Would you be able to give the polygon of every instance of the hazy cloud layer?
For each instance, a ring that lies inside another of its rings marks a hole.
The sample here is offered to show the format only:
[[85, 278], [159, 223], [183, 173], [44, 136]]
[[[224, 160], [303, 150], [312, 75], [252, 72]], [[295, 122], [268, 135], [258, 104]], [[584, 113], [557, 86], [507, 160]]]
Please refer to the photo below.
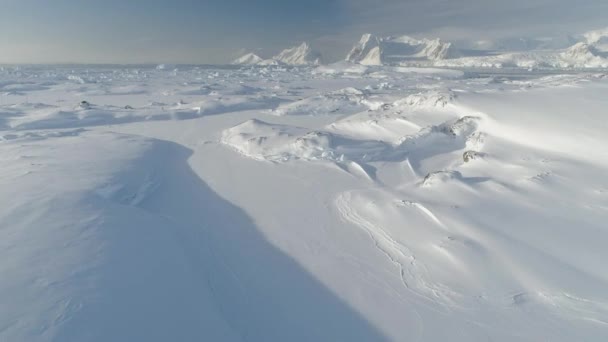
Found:
[[465, 40], [491, 39], [500, 37], [543, 36], [572, 34], [608, 25], [608, 1], [601, 0], [319, 0], [286, 1], [282, 0], [77, 0], [0, 0], [0, 63], [91, 62], [131, 63], [135, 62], [218, 63], [229, 60], [242, 50], [256, 50], [263, 55], [269, 55], [281, 48], [307, 40], [312, 42], [332, 58], [340, 57], [361, 33], [394, 34], [400, 33], [418, 36], [439, 36], [446, 39]]

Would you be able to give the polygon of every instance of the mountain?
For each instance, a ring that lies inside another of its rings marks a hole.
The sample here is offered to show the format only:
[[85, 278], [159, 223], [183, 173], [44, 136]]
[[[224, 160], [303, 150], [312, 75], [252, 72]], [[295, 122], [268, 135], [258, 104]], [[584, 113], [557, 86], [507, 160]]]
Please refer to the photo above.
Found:
[[233, 65], [254, 65], [258, 64], [263, 61], [263, 59], [255, 54], [253, 53], [248, 53], [237, 59], [232, 62]]
[[305, 42], [300, 45], [296, 47], [286, 49], [271, 59], [289, 65], [316, 65], [320, 64], [321, 60], [321, 54], [313, 50], [308, 43]]
[[346, 60], [355, 63], [367, 65], [397, 65], [403, 62], [416, 61], [434, 61], [457, 57], [459, 55], [450, 42], [444, 42], [439, 39], [423, 39], [419, 40], [408, 36], [389, 37], [381, 38], [375, 36], [371, 34], [365, 34], [349, 53]]
[[564, 66], [572, 67], [595, 68], [604, 68], [608, 67], [608, 53], [601, 51], [593, 45], [583, 42], [579, 42], [559, 55], [564, 62]]
[[308, 43], [302, 43], [301, 45], [283, 50], [277, 55], [270, 59], [264, 59], [252, 53], [249, 53], [237, 59], [232, 62], [233, 65], [253, 65], [268, 66], [291, 65], [295, 66], [308, 65], [316, 65], [320, 64], [321, 58], [320, 54], [312, 49]]
[[355, 45], [349, 53], [346, 58], [347, 61], [364, 65], [382, 65], [381, 56], [380, 44], [381, 40], [379, 38], [371, 34], [364, 34], [361, 38], [359, 42]]

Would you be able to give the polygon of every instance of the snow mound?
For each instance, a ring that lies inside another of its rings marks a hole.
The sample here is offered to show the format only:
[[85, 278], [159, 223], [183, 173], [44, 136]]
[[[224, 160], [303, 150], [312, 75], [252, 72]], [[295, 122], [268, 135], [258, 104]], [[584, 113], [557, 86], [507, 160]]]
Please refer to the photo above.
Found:
[[[445, 155], [448, 164], [462, 159], [458, 155], [473, 147], [470, 142], [478, 133], [478, 119], [473, 117], [463, 117], [457, 120], [451, 120], [438, 125], [421, 128], [414, 133], [392, 142], [379, 139], [372, 133], [381, 131], [384, 127], [370, 127], [370, 122], [360, 122], [352, 121], [336, 125], [330, 125], [327, 130], [313, 130], [287, 125], [268, 123], [257, 119], [253, 119], [223, 131], [220, 141], [225, 145], [250, 158], [261, 161], [286, 162], [294, 160], [329, 161], [338, 163], [353, 162], [364, 168], [369, 163], [409, 160], [415, 172], [430, 172], [421, 166], [421, 161], [438, 156]], [[449, 152], [459, 152], [452, 157]]]
[[341, 162], [349, 160], [357, 161], [367, 159], [371, 159], [375, 156], [382, 155], [391, 148], [388, 144], [376, 141], [355, 140], [328, 132], [320, 131], [310, 131], [304, 128], [285, 125], [271, 124], [257, 119], [253, 119], [226, 130], [222, 133], [221, 142], [242, 154], [253, 159], [276, 162], [285, 162], [293, 160], [324, 160]]
[[457, 96], [451, 91], [431, 90], [433, 91], [423, 92], [419, 93], [410, 95], [403, 99], [396, 101], [393, 105], [397, 107], [402, 106], [406, 106], [418, 108], [444, 108], [450, 104]]
[[263, 61], [263, 59], [255, 54], [253, 53], [248, 53], [238, 58], [231, 63], [234, 65], [254, 65], [258, 64]]
[[366, 95], [362, 90], [350, 87], [307, 98], [280, 106], [273, 112], [277, 115], [304, 115], [327, 114], [353, 114], [368, 109], [365, 103]]
[[291, 145], [296, 138], [305, 133], [304, 129], [290, 126], [271, 124], [257, 119], [253, 119], [228, 129], [223, 132], [221, 138], [221, 142], [226, 145], [231, 147], [244, 155], [257, 160], [279, 160], [288, 159], [291, 151]]
[[286, 49], [279, 53], [279, 54], [271, 59], [288, 65], [319, 65], [321, 61], [321, 55], [317, 52], [313, 50], [308, 43], [305, 42], [300, 45], [296, 47]]

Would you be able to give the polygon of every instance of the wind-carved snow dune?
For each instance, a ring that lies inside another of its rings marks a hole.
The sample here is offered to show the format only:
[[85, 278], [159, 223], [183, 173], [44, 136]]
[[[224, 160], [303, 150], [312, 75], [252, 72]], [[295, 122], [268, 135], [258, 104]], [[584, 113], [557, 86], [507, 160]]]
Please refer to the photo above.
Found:
[[[468, 136], [475, 141], [473, 159], [458, 161], [439, 157], [441, 153], [425, 156], [422, 160], [436, 159], [433, 166], [437, 171], [428, 173], [422, 182], [414, 181], [397, 191], [385, 190], [352, 191], [339, 196], [335, 204], [343, 217], [368, 233], [376, 247], [397, 267], [406, 288], [441, 310], [460, 308], [466, 310], [485, 302], [491, 315], [497, 314], [502, 306], [526, 307], [542, 316], [546, 315], [604, 326], [608, 321], [608, 300], [602, 293], [606, 280], [605, 275], [591, 270], [589, 263], [595, 264], [601, 248], [599, 243], [585, 242], [587, 234], [603, 236], [604, 232], [595, 231], [601, 226], [601, 213], [596, 211], [592, 220], [586, 206], [572, 197], [574, 193], [593, 191], [593, 184], [581, 189], [573, 177], [582, 162], [587, 175], [598, 180], [607, 165], [598, 154], [592, 161], [581, 161], [581, 143], [562, 148], [549, 145], [552, 138], [535, 137], [535, 130], [548, 131], [525, 121], [521, 115], [512, 118], [514, 106], [498, 113], [489, 113], [491, 120], [485, 125], [482, 142], [476, 132]], [[473, 132], [470, 123], [479, 119], [465, 117], [450, 126], [440, 126], [440, 130], [460, 134]], [[534, 162], [527, 158], [519, 161], [513, 151], [520, 149], [523, 141], [528, 141], [528, 151], [519, 153], [549, 155], [550, 161]], [[569, 231], [577, 217], [586, 222], [577, 228], [576, 237], [554, 236], [547, 240], [552, 231]], [[590, 246], [595, 251], [584, 258], [574, 257], [567, 251], [574, 246]], [[551, 126], [568, 132], [567, 123], [576, 114], [560, 115]], [[547, 207], [554, 190], [563, 193], [562, 203]], [[576, 133], [582, 139], [599, 139], [597, 126], [594, 133]], [[487, 103], [481, 107], [496, 109], [505, 97], [497, 97], [492, 104]], [[556, 218], [556, 206], [568, 211], [567, 215]], [[543, 99], [543, 92], [528, 95], [528, 100]], [[540, 101], [525, 108], [539, 110], [544, 102]], [[495, 215], [510, 217], [507, 221], [494, 222]], [[537, 124], [542, 125], [546, 117], [534, 117]], [[438, 194], [447, 196], [445, 201], [435, 202]], [[506, 118], [511, 122], [503, 126], [497, 120]], [[483, 101], [470, 100], [470, 106], [480, 105]], [[568, 267], [560, 263], [567, 259]], [[461, 110], [472, 110], [465, 105]], [[510, 135], [521, 129], [521, 134]], [[568, 104], [567, 108], [577, 108]]]
[[151, 104], [142, 108], [89, 105], [85, 107], [64, 108], [55, 106], [46, 106], [35, 111], [33, 115], [21, 118], [16, 118], [8, 123], [10, 127], [19, 130], [71, 128], [130, 123], [144, 121], [182, 120], [192, 119], [207, 115], [216, 115], [228, 112], [243, 111], [257, 109], [273, 109], [278, 103], [278, 99], [274, 98], [244, 97], [218, 97], [198, 102], [188, 103], [178, 103], [166, 105]]
[[[292, 260], [267, 242], [258, 232], [253, 222], [243, 211], [221, 198], [205, 185], [186, 163], [192, 152], [177, 144], [134, 136], [109, 133], [95, 133], [79, 130], [59, 135], [33, 136], [26, 134], [12, 137], [0, 146], [4, 160], [13, 162], [2, 174], [3, 188], [9, 183], [15, 192], [2, 192], [0, 215], [3, 236], [0, 253], [2, 308], [0, 315], [2, 340], [15, 341], [133, 341], [200, 340], [239, 341], [246, 337], [254, 340], [273, 339], [285, 340], [294, 334], [305, 340], [333, 339], [340, 340], [383, 340], [381, 334], [339, 300]], [[35, 193], [35, 198], [22, 195]]]
[[[0, 197], [3, 204], [0, 214], [3, 234], [2, 251], [2, 267], [3, 280], [0, 284], [0, 291], [3, 295], [22, 288], [18, 296], [4, 297], [0, 318], [3, 323], [2, 340], [62, 340], [69, 341], [84, 340], [99, 341], [116, 338], [115, 332], [120, 331], [124, 340], [190, 338], [198, 334], [189, 328], [196, 321], [214, 328], [198, 336], [228, 337], [232, 333], [219, 314], [203, 307], [213, 305], [211, 292], [193, 273], [177, 235], [167, 228], [167, 220], [139, 208], [157, 189], [164, 179], [163, 166], [173, 151], [168, 144], [129, 136], [110, 134], [80, 134], [42, 140], [23, 137], [1, 146], [4, 158], [13, 161], [13, 169], [3, 172], [3, 188], [10, 181], [14, 193], [3, 192]], [[90, 146], [95, 146], [94, 158], [91, 153]], [[169, 331], [162, 326], [172, 326], [176, 328]], [[187, 320], [176, 312], [186, 313]], [[35, 198], [24, 196], [36, 192]], [[11, 266], [28, 264], [27, 268]]]
[[[417, 301], [446, 314], [455, 310], [467, 320], [473, 319], [482, 324], [491, 324], [498, 319], [507, 319], [524, 324], [521, 317], [503, 311], [504, 306], [529, 311], [540, 320], [575, 320], [595, 331], [608, 324], [608, 301], [603, 292], [606, 282], [605, 274], [589, 265], [599, 262], [592, 256], [601, 254], [601, 242], [588, 243], [582, 235], [546, 238], [553, 231], [567, 232], [574, 222], [586, 222], [580, 227], [585, 235], [604, 236], [601, 211], [591, 212], [575, 199], [575, 193], [593, 191], [593, 184], [581, 190], [572, 177], [582, 165], [591, 179], [600, 179], [606, 167], [605, 159], [597, 155], [591, 160], [584, 158], [581, 143], [566, 147], [545, 145], [562, 134], [568, 134], [568, 120], [576, 120], [573, 113], [554, 120], [551, 126], [555, 135], [543, 141], [536, 131], [550, 132], [541, 128], [547, 116], [539, 116], [531, 127], [521, 114], [513, 118], [510, 110], [491, 112], [506, 102], [498, 95], [468, 95], [475, 100], [462, 102], [454, 92], [433, 90], [414, 94], [375, 109], [356, 114], [331, 124], [322, 131], [250, 121], [224, 131], [221, 141], [248, 157], [276, 162], [299, 160], [335, 163], [349, 173], [374, 181], [380, 187], [344, 192], [335, 199], [336, 210], [343, 219], [367, 233], [376, 249], [394, 265], [405, 289], [414, 294]], [[567, 252], [572, 244], [590, 247], [595, 253], [574, 258]], [[538, 90], [527, 97], [539, 108], [550, 90]], [[542, 205], [551, 201], [554, 191], [564, 194], [563, 201], [552, 208]], [[592, 132], [580, 137], [588, 140], [599, 139], [599, 127], [589, 128]], [[388, 175], [387, 163], [399, 169], [399, 175]], [[480, 303], [487, 317], [480, 318], [470, 310], [479, 309]], [[557, 206], [569, 214], [561, 217], [552, 210]], [[445, 121], [425, 126], [429, 118]], [[495, 216], [509, 219], [496, 221]], [[595, 94], [601, 93], [601, 87], [595, 89]]]
[[[428, 93], [411, 95], [394, 103], [365, 113], [368, 118], [362, 118], [360, 114], [348, 119], [332, 124], [324, 130], [311, 131], [300, 127], [272, 124], [256, 119], [250, 120], [226, 130], [222, 133], [221, 142], [244, 155], [254, 159], [276, 162], [285, 162], [294, 160], [323, 161], [331, 161], [342, 167], [355, 167], [359, 175], [363, 171], [365, 178], [376, 179], [370, 163], [384, 161], [391, 162], [408, 160], [416, 172], [422, 172], [419, 162], [429, 157], [429, 153], [444, 153], [475, 145], [483, 135], [476, 130], [478, 118], [468, 116], [450, 119], [437, 125], [421, 127], [403, 117], [403, 110], [414, 112], [431, 108], [442, 108], [448, 105], [454, 97], [453, 93], [432, 91]], [[406, 122], [401, 133], [412, 132], [395, 138], [399, 131], [395, 129], [395, 118], [402, 122]], [[391, 116], [386, 112], [394, 106], [401, 109], [398, 114]], [[391, 118], [385, 121], [382, 116]], [[376, 115], [377, 119], [368, 119]], [[390, 133], [382, 134], [389, 132], [389, 128], [394, 130]]]

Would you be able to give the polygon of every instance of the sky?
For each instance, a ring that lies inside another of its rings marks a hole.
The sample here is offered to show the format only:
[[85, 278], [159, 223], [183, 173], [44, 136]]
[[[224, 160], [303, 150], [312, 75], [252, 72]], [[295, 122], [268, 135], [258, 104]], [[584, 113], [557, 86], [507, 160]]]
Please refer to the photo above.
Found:
[[307, 41], [324, 54], [328, 61], [342, 58], [361, 34], [369, 32], [380, 35], [408, 34], [417, 37], [439, 37], [446, 40], [465, 41], [526, 37], [566, 36], [608, 26], [608, 1], [602, 0], [197, 0], [0, 0], [0, 63], [226, 63], [242, 53], [253, 51], [267, 58], [282, 49]]

